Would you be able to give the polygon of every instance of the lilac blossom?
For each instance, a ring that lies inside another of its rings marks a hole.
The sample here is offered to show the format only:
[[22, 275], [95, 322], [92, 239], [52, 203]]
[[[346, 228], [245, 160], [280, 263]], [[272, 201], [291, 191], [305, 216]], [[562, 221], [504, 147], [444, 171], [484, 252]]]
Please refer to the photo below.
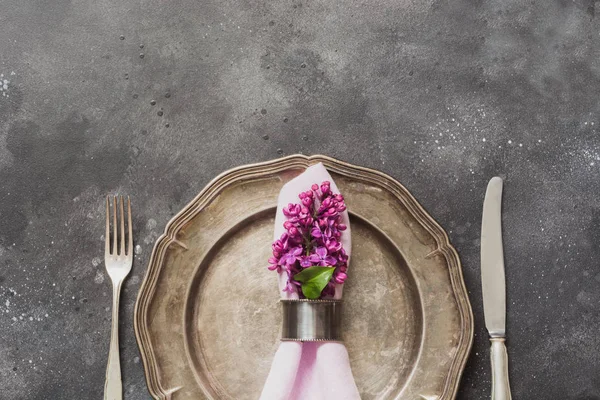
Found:
[[316, 266], [336, 267], [334, 273], [330, 281], [323, 291], [320, 297], [331, 297], [335, 292], [335, 285], [344, 283], [347, 278], [347, 267], [348, 257], [341, 241], [342, 232], [348, 228], [341, 221], [341, 214], [347, 209], [342, 195], [332, 193], [330, 183], [326, 180], [320, 184], [313, 184], [309, 190], [301, 192], [298, 196], [301, 201], [297, 204], [291, 203], [283, 208], [283, 214], [287, 219], [283, 225], [285, 233], [272, 244], [272, 255], [268, 261], [270, 270], [275, 270], [282, 274], [284, 270], [287, 275], [287, 280], [284, 291], [298, 293], [302, 298], [301, 284], [293, 279], [293, 276], [305, 268]]
[[302, 246], [298, 246], [291, 249], [280, 258], [278, 264], [283, 266], [288, 265], [293, 265], [298, 261], [299, 257], [302, 253]]
[[335, 266], [337, 263], [337, 259], [334, 257], [328, 254], [328, 249], [325, 247], [317, 247], [314, 251], [310, 256], [309, 259], [314, 265], [325, 266]]

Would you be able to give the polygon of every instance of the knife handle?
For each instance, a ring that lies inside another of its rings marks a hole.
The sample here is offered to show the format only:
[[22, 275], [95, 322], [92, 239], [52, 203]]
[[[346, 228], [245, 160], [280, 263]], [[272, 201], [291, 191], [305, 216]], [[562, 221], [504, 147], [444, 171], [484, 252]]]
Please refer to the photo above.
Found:
[[508, 356], [505, 344], [505, 338], [490, 338], [491, 344], [491, 357], [492, 375], [492, 393], [491, 400], [512, 400], [510, 389], [508, 371]]

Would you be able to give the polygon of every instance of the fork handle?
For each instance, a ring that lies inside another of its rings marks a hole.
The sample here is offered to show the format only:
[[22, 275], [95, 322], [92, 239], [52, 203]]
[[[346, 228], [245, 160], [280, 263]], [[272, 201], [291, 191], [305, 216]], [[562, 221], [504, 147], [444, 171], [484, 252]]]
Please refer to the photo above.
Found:
[[511, 400], [511, 395], [508, 372], [508, 355], [505, 343], [505, 338], [490, 338], [491, 344], [491, 349], [492, 381], [492, 400]]
[[104, 400], [122, 400], [122, 386], [119, 349], [119, 337], [118, 333], [119, 323], [119, 305], [121, 282], [113, 283], [112, 323], [110, 347], [109, 352], [104, 391]]

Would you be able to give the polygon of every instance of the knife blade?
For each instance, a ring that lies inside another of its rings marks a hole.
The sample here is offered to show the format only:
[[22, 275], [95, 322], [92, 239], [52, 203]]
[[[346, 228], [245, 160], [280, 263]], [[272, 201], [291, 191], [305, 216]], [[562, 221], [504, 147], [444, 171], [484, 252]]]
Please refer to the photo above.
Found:
[[505, 320], [506, 312], [504, 264], [501, 222], [501, 205], [503, 182], [501, 178], [495, 177], [489, 181], [484, 202], [481, 233], [481, 272], [484, 312], [486, 327], [491, 337], [505, 337]]
[[481, 235], [481, 270], [482, 288], [485, 324], [490, 336], [491, 346], [490, 354], [492, 369], [492, 400], [511, 400], [510, 388], [508, 374], [508, 356], [505, 344], [506, 330], [506, 301], [505, 278], [501, 218], [501, 206], [503, 183], [502, 178], [494, 177], [488, 182], [483, 208]]

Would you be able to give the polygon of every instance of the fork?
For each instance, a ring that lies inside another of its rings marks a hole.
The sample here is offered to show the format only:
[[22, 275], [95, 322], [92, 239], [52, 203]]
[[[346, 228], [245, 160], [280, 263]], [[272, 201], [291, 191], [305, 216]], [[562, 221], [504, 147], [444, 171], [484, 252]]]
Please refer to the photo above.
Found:
[[[111, 279], [113, 292], [111, 337], [104, 391], [104, 400], [122, 400], [122, 385], [120, 364], [118, 331], [119, 303], [121, 286], [124, 280], [131, 270], [133, 259], [133, 246], [130, 199], [127, 197], [128, 221], [128, 235], [125, 237], [125, 227], [124, 204], [123, 196], [119, 196], [120, 214], [117, 219], [117, 197], [112, 197], [113, 209], [112, 217], [113, 221], [112, 248], [111, 246], [110, 223], [110, 196], [106, 200], [106, 222], [105, 245], [105, 264], [108, 275]], [[116, 233], [119, 218], [120, 236]], [[126, 240], [128, 244], [125, 252], [125, 245]]]

